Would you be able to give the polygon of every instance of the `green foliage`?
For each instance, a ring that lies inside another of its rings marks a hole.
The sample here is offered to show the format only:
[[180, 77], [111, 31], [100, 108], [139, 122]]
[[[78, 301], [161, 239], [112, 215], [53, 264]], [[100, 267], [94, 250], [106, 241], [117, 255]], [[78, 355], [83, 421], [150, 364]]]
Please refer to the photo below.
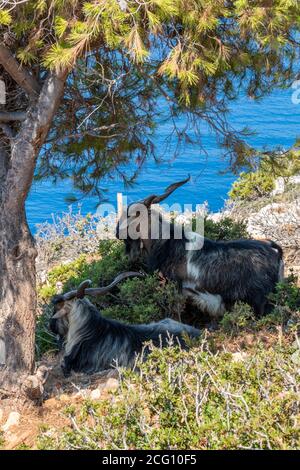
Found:
[[49, 329], [49, 321], [53, 313], [51, 306], [47, 304], [43, 304], [41, 309], [42, 313], [37, 316], [36, 324], [35, 337], [35, 352], [36, 360], [40, 360], [45, 353], [55, 351], [57, 350], [57, 342], [55, 336]]
[[271, 314], [261, 318], [257, 323], [257, 327], [259, 328], [267, 326], [280, 325], [292, 331], [299, 333], [300, 329], [300, 289], [297, 284], [297, 276], [291, 275], [283, 281], [277, 284], [275, 292], [269, 295], [269, 298], [274, 307]]
[[242, 238], [248, 238], [248, 236], [246, 228], [246, 224], [242, 222], [237, 222], [227, 216], [218, 222], [214, 222], [213, 220], [205, 218], [204, 229], [204, 236], [213, 240], [230, 240]]
[[119, 291], [112, 305], [107, 307], [102, 310], [103, 315], [130, 323], [145, 323], [159, 320], [166, 317], [172, 317], [178, 319], [184, 310], [185, 302], [181, 295], [178, 293], [178, 289], [175, 283], [171, 282], [161, 285], [158, 275], [149, 275], [144, 279], [134, 279], [126, 281], [120, 286]]
[[260, 171], [252, 172], [248, 173], [244, 172], [241, 173], [239, 178], [233, 183], [232, 188], [229, 193], [230, 199], [234, 201], [238, 200], [245, 201], [249, 201], [254, 200], [260, 197], [268, 195], [274, 189], [275, 185], [275, 179], [274, 175]]
[[253, 326], [254, 314], [250, 306], [241, 302], [237, 302], [233, 308], [231, 312], [226, 312], [220, 322], [220, 324], [224, 331], [234, 333], [236, 333], [248, 326], [251, 325]]
[[47, 276], [48, 280], [47, 284], [39, 289], [39, 297], [43, 300], [47, 300], [57, 293], [57, 284], [60, 283], [64, 284], [71, 279], [78, 276], [86, 271], [87, 268], [86, 257], [87, 256], [81, 255], [78, 259], [73, 262], [60, 265], [54, 268], [49, 272]]
[[8, 10], [4, 9], [0, 9], [0, 26], [3, 25], [7, 26], [11, 24], [12, 20], [12, 18]]
[[249, 305], [239, 302], [236, 303], [230, 312], [226, 312], [220, 322], [221, 329], [227, 333], [236, 335], [245, 330], [252, 331], [258, 331], [264, 328], [272, 329], [277, 326], [281, 326], [285, 329], [299, 331], [300, 323], [300, 290], [297, 284], [297, 279], [293, 274], [283, 281], [276, 285], [275, 292], [269, 295], [269, 299], [273, 307], [272, 312], [260, 318], [255, 318], [253, 311]]
[[229, 194], [230, 199], [233, 201], [252, 201], [265, 196], [268, 196], [275, 186], [275, 180], [279, 177], [284, 177], [288, 182], [288, 178], [300, 172], [300, 159], [299, 142], [296, 146], [289, 151], [284, 153], [276, 151], [272, 152], [269, 154], [260, 154], [259, 166], [256, 171], [248, 172], [242, 172], [237, 180], [233, 184]]
[[62, 431], [53, 429], [40, 437], [38, 447], [42, 449], [50, 448], [67, 449], [203, 449], [296, 449], [299, 444], [299, 430], [297, 424], [299, 405], [295, 384], [299, 382], [298, 367], [291, 359], [295, 348], [277, 346], [268, 350], [258, 345], [254, 351], [241, 360], [236, 360], [230, 353], [222, 351], [212, 355], [204, 340], [199, 345], [195, 345], [189, 353], [175, 348], [162, 350], [154, 349], [148, 361], [139, 365], [139, 373], [124, 371], [121, 386], [110, 398], [103, 398], [98, 402], [89, 402], [71, 416], [73, 425]]
[[275, 293], [269, 296], [270, 301], [276, 306], [285, 306], [292, 310], [300, 310], [300, 289], [297, 285], [297, 277], [292, 274], [287, 278], [283, 281], [277, 284], [276, 288]]
[[[214, 130], [234, 170], [251, 163], [258, 153], [243, 141], [249, 130], [233, 132], [226, 120], [226, 104], [238, 96], [241, 89], [252, 98], [259, 98], [268, 93], [276, 86], [286, 86], [295, 75], [298, 55], [297, 40], [300, 10], [299, 2], [277, 0], [265, 6], [257, 1], [247, 0], [233, 2], [209, 0], [138, 1], [122, 2], [115, 0], [98, 1], [52, 0], [50, 9], [46, 0], [28, 0], [7, 9], [0, 7], [0, 36], [17, 58], [42, 82], [48, 70], [66, 70], [70, 72], [63, 98], [50, 132], [48, 142], [44, 145], [36, 174], [41, 178], [73, 178], [74, 186], [80, 190], [103, 195], [102, 182], [104, 176], [118, 173], [127, 183], [132, 181], [149, 155], [155, 155], [152, 135], [158, 116], [157, 98], [163, 96], [170, 105], [165, 107], [163, 119], [185, 114], [189, 118], [185, 130], [177, 133], [179, 139], [200, 142], [201, 133], [197, 123], [203, 120]], [[130, 176], [124, 172], [124, 164], [130, 164]], [[13, 111], [17, 103], [12, 103]]]
[[299, 147], [300, 143], [298, 140], [293, 148], [286, 152], [272, 152], [266, 155], [263, 154], [260, 161], [260, 167], [261, 171], [267, 174], [279, 177], [279, 176], [287, 178], [296, 174], [299, 174], [300, 170], [300, 154]]

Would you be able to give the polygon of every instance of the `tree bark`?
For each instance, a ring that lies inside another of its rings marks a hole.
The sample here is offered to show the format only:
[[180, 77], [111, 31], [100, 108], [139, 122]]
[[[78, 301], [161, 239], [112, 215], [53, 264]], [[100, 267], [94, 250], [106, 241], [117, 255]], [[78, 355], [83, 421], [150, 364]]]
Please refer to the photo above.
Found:
[[10, 386], [14, 385], [15, 374], [32, 373], [34, 366], [34, 351], [36, 300], [36, 290], [35, 263], [36, 251], [33, 238], [28, 227], [25, 211], [25, 203], [33, 178], [37, 157], [47, 135], [62, 96], [66, 77], [66, 72], [58, 74], [50, 73], [44, 84], [40, 93], [36, 99], [27, 110], [26, 117], [16, 136], [10, 139], [10, 144], [8, 150], [4, 138], [0, 144], [0, 365], [0, 386], [4, 384]]

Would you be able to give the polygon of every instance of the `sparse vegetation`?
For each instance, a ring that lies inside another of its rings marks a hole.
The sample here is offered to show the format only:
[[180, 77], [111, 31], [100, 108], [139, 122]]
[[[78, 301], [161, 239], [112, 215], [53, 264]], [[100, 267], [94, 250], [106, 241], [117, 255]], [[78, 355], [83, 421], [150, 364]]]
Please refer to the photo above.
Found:
[[204, 337], [189, 353], [175, 348], [163, 350], [154, 349], [148, 362], [139, 365], [139, 372], [122, 371], [123, 377], [120, 388], [108, 397], [97, 401], [87, 401], [81, 406], [66, 412], [70, 419], [70, 426], [63, 430], [53, 428], [40, 435], [38, 447], [42, 449], [56, 448], [61, 449], [246, 449], [296, 449], [299, 445], [299, 382], [298, 367], [291, 358], [298, 346], [279, 345], [267, 348], [258, 343], [252, 351], [238, 357], [226, 351], [211, 352]]

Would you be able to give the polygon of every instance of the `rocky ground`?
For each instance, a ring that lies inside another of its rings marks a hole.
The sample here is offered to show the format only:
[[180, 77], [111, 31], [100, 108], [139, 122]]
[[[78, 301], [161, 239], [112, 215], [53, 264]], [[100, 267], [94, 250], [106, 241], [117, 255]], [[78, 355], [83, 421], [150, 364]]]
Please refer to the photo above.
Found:
[[37, 443], [37, 439], [41, 431], [48, 427], [63, 428], [70, 424], [70, 420], [64, 412], [69, 406], [79, 407], [87, 400], [95, 401], [105, 399], [114, 391], [119, 387], [119, 376], [117, 371], [113, 370], [106, 371], [90, 376], [82, 374], [72, 374], [72, 378], [65, 378], [62, 374], [60, 366], [60, 358], [57, 356], [48, 356], [36, 367], [40, 368], [47, 367], [49, 375], [44, 386], [42, 400], [30, 400], [26, 399], [20, 394], [11, 397], [0, 391], [1, 400], [0, 405], [0, 450], [1, 448], [1, 439], [3, 442], [3, 449], [8, 450], [17, 449], [36, 448]]

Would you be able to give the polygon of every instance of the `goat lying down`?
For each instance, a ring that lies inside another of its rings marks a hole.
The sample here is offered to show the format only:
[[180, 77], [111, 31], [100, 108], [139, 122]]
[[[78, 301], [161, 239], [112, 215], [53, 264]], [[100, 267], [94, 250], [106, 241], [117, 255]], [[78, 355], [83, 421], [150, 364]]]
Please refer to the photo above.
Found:
[[[130, 238], [130, 229], [136, 225], [137, 216], [131, 214], [130, 205], [118, 222], [116, 234], [117, 238], [124, 240], [126, 251], [131, 261], [135, 262], [141, 257], [145, 257], [150, 271], [158, 270], [167, 278], [177, 281], [181, 287], [183, 294], [190, 298], [200, 311], [214, 317], [222, 316], [226, 309], [230, 309], [236, 301], [247, 302], [258, 316], [265, 314], [269, 310], [268, 295], [274, 291], [276, 285], [283, 277], [283, 253], [281, 247], [271, 240], [249, 240], [215, 241], [202, 237], [196, 233], [184, 233], [180, 240], [176, 235], [176, 226], [162, 217], [161, 213], [157, 214], [151, 206], [159, 203], [165, 199], [179, 187], [186, 183], [189, 178], [183, 181], [170, 185], [161, 196], [152, 195], [137, 204], [146, 208], [146, 216], [140, 224], [146, 226], [146, 230], [141, 229], [134, 238]], [[169, 233], [168, 239], [163, 239], [161, 233]], [[153, 232], [160, 235], [155, 239], [150, 236]], [[158, 226], [152, 230], [153, 219]], [[200, 245], [197, 237], [202, 238]], [[192, 248], [186, 249], [188, 243]], [[195, 242], [193, 247], [193, 236]]]
[[91, 302], [84, 295], [103, 295], [110, 291], [113, 287], [124, 279], [135, 276], [143, 276], [141, 273], [132, 272], [119, 274], [109, 286], [101, 288], [87, 288], [91, 281], [86, 281], [81, 284], [77, 291], [72, 291], [63, 295], [56, 296], [53, 301], [55, 311], [50, 321], [50, 330], [64, 339], [64, 357], [62, 367], [65, 376], [70, 375], [71, 371], [89, 373], [93, 373], [107, 369], [113, 366], [130, 367], [134, 365], [137, 355], [142, 352], [145, 359], [149, 351], [149, 347], [143, 345], [151, 341], [154, 345], [164, 347], [172, 342], [186, 348], [185, 335], [194, 338], [199, 336], [200, 331], [191, 326], [183, 324], [168, 318], [155, 323], [136, 325], [129, 325], [103, 317]]

